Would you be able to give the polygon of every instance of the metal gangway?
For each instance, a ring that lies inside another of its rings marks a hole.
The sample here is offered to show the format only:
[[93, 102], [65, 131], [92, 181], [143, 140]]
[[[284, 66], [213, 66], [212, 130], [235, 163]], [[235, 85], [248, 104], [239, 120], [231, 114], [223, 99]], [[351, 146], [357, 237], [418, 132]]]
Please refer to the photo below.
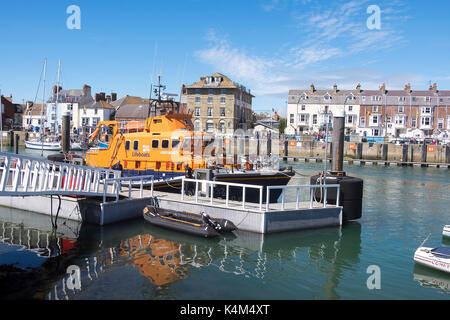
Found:
[[0, 153], [0, 196], [10, 196], [12, 197], [56, 195], [84, 196], [89, 197], [116, 197], [118, 188], [117, 184], [110, 184], [108, 179], [117, 179], [121, 177], [121, 172], [108, 169], [83, 166], [71, 164], [54, 162], [45, 159], [9, 153]]

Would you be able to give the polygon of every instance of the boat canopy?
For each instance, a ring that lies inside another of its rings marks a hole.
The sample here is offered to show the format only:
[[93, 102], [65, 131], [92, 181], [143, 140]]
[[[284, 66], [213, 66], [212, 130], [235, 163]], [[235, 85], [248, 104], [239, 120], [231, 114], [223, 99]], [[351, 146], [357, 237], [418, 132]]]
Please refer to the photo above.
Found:
[[431, 252], [434, 256], [441, 258], [448, 259], [450, 259], [450, 247], [439, 247], [432, 249]]

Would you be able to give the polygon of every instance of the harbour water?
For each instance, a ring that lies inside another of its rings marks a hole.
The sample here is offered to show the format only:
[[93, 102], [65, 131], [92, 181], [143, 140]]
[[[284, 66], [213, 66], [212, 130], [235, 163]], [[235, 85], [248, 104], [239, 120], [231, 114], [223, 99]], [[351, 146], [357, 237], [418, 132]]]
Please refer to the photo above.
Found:
[[[364, 179], [363, 218], [357, 221], [348, 223], [341, 227], [266, 235], [240, 232], [218, 239], [202, 239], [150, 226], [140, 219], [104, 227], [89, 226], [59, 219], [56, 233], [52, 232], [50, 217], [0, 207], [0, 299], [96, 300], [111, 299], [136, 300], [173, 299], [202, 300], [279, 299], [286, 300], [309, 299], [450, 299], [450, 275], [415, 265], [413, 259], [414, 250], [428, 237], [427, 246], [450, 245], [442, 236], [442, 227], [450, 222], [450, 174], [449, 170], [434, 168], [345, 166], [346, 173]], [[288, 163], [303, 175], [310, 176], [323, 169], [323, 164], [305, 163]], [[369, 289], [368, 282], [372, 265], [378, 267], [380, 272], [380, 288]], [[309, 177], [295, 176], [291, 184], [309, 184]]]

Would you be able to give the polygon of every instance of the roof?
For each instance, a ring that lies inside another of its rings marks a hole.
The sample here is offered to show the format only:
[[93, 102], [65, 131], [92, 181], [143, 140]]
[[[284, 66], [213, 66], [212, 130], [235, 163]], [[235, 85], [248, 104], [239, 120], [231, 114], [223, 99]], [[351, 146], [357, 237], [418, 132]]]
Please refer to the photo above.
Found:
[[[117, 119], [146, 119], [149, 114], [149, 102], [147, 99], [143, 99], [144, 101], [147, 100], [145, 103], [137, 104], [123, 104], [117, 109], [115, 117]], [[163, 101], [159, 103], [155, 100], [152, 101], [157, 104], [157, 110], [162, 110], [164, 107], [168, 108], [172, 108], [172, 103]], [[173, 104], [177, 104], [175, 101]], [[157, 111], [157, 116], [159, 112]]]
[[[228, 77], [220, 73], [214, 73], [213, 75], [201, 77], [199, 81], [185, 87], [188, 88], [233, 88], [242, 90], [251, 95], [248, 89], [243, 86], [235, 82], [234, 82]], [[207, 80], [208, 77], [211, 77], [211, 83], [208, 83]], [[222, 80], [220, 81], [215, 81], [218, 76]]]
[[[24, 116], [28, 116], [30, 111], [32, 116], [40, 116], [41, 114], [41, 104], [34, 104], [34, 105], [28, 108], [24, 111]], [[43, 112], [45, 115], [46, 111], [46, 104], [44, 104]]]
[[149, 104], [149, 99], [141, 98], [143, 97], [131, 96], [127, 95], [115, 101], [111, 102], [111, 105], [117, 108], [119, 108], [125, 105], [136, 105]]
[[116, 107], [110, 104], [105, 101], [101, 100], [96, 102], [86, 104], [80, 107], [83, 107], [81, 108], [106, 109], [110, 109], [115, 110], [116, 108]]

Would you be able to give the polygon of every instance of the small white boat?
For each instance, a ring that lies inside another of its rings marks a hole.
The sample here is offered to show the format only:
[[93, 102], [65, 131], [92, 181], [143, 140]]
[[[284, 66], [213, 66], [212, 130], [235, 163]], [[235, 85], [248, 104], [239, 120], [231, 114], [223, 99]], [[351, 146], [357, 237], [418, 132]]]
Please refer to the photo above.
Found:
[[443, 236], [446, 237], [450, 237], [450, 225], [445, 225], [443, 231]]
[[30, 141], [25, 141], [25, 147], [30, 149], [41, 150], [55, 151], [59, 151], [61, 150], [61, 146], [60, 142], [49, 142], [37, 140], [34, 140]]
[[438, 247], [434, 248], [424, 247], [420, 246], [416, 251], [414, 255], [414, 261], [419, 264], [430, 267], [431, 268], [450, 273], [450, 247]]

